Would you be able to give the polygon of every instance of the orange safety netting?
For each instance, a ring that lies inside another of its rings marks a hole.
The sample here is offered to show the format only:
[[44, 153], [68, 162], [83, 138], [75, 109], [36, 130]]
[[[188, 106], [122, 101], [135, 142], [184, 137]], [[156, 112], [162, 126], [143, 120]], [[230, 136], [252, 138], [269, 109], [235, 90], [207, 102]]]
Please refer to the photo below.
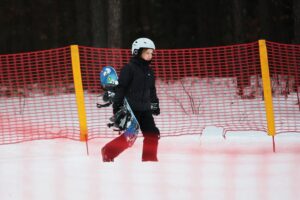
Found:
[[[264, 103], [262, 96], [260, 80], [260, 66], [258, 46], [257, 42], [253, 43], [221, 47], [209, 48], [182, 49], [164, 50], [156, 50], [152, 64], [157, 79], [156, 83], [161, 109], [161, 115], [155, 118], [157, 125], [161, 131], [162, 136], [189, 134], [200, 134], [205, 127], [210, 125], [223, 127], [226, 130], [257, 130], [266, 131], [266, 125]], [[84, 47], [80, 47], [80, 58], [82, 70], [84, 89], [87, 91], [99, 91], [99, 73], [102, 66], [111, 65], [115, 67], [119, 73], [121, 67], [130, 60], [130, 54], [129, 50], [116, 49], [103, 49]], [[89, 133], [89, 137], [96, 137], [100, 135], [116, 135], [111, 130], [107, 129], [105, 123], [112, 113], [111, 108], [105, 109], [95, 109], [95, 101], [96, 95], [88, 93], [86, 99]]]
[[[222, 127], [225, 131], [267, 131], [266, 113], [263, 94], [259, 50], [258, 42], [245, 44], [207, 48], [179, 49], [160, 49], [155, 51], [154, 59], [151, 65], [155, 71], [158, 96], [160, 100], [161, 112], [155, 119], [162, 136], [168, 136], [188, 134], [200, 134], [205, 127], [210, 126]], [[65, 138], [79, 140], [80, 131], [75, 91], [74, 87], [70, 48], [66, 47], [57, 49], [26, 53], [6, 55], [0, 55], [0, 144], [5, 144], [38, 139]], [[110, 49], [79, 46], [80, 65], [84, 95], [84, 105], [88, 130], [88, 139], [103, 137], [115, 137], [118, 133], [107, 127], [108, 120], [112, 115], [111, 107], [98, 109], [95, 104], [101, 102], [99, 95], [103, 92], [100, 86], [99, 74], [103, 66], [112, 65], [119, 72], [122, 66], [128, 62], [130, 57], [130, 49]], [[280, 132], [300, 132], [297, 124], [299, 120], [299, 99], [297, 99], [299, 82], [299, 69], [297, 62], [300, 46], [267, 42], [272, 86], [276, 129]]]
[[299, 103], [300, 91], [300, 45], [292, 45], [282, 44], [271, 42], [267, 42], [268, 55], [269, 63], [270, 73], [272, 84], [272, 91], [274, 110], [275, 119], [276, 133], [289, 132], [300, 132], [300, 107]]
[[0, 104], [1, 108], [0, 113], [0, 144], [4, 144], [41, 139], [48, 139], [61, 137], [65, 137], [73, 139], [78, 139], [78, 134], [79, 130], [78, 125], [77, 110], [75, 98], [73, 79], [69, 47], [57, 49], [18, 54], [4, 55], [0, 55]]

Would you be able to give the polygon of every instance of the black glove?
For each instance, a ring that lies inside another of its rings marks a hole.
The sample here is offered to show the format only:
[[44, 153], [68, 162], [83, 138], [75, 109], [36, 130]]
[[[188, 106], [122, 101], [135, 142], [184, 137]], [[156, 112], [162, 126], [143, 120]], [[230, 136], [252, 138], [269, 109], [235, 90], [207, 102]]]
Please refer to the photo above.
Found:
[[108, 124], [108, 128], [109, 127], [113, 126], [119, 129], [120, 130], [125, 130], [127, 123], [130, 119], [131, 114], [123, 107], [118, 111], [118, 112], [114, 114], [115, 115], [111, 117], [110, 120], [113, 123]]
[[157, 116], [158, 115], [160, 114], [160, 109], [158, 101], [157, 103], [151, 103], [151, 108], [152, 114]]
[[113, 112], [114, 116], [122, 107], [122, 104], [117, 103], [113, 103]]
[[104, 102], [112, 102], [113, 98], [115, 95], [115, 93], [110, 91], [106, 91], [103, 95], [102, 99], [103, 99]]

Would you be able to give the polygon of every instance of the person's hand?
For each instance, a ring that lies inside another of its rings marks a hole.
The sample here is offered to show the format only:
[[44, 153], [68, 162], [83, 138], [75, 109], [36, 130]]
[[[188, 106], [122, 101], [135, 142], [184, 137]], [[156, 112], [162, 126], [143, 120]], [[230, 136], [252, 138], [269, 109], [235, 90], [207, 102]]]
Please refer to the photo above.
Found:
[[151, 108], [152, 114], [157, 116], [158, 115], [160, 114], [160, 109], [158, 101], [157, 103], [151, 103]]
[[110, 91], [106, 91], [103, 95], [102, 99], [103, 99], [104, 102], [112, 102], [112, 100], [115, 95], [115, 93]]
[[122, 104], [114, 103], [113, 104], [113, 113], [114, 115], [122, 108]]

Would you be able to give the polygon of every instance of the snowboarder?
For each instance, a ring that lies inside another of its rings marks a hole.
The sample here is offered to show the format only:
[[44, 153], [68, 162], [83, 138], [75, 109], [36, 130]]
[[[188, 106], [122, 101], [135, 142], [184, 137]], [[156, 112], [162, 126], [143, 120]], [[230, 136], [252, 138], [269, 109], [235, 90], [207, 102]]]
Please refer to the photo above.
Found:
[[[138, 38], [133, 42], [131, 51], [132, 57], [128, 64], [125, 65], [121, 70], [119, 77], [119, 83], [116, 89], [115, 97], [113, 99], [113, 114], [117, 113], [122, 106], [125, 96], [140, 125], [140, 128], [144, 138], [143, 143], [142, 161], [158, 161], [157, 157], [158, 141], [160, 137], [160, 130], [156, 127], [154, 119], [152, 115], [159, 115], [160, 113], [159, 101], [156, 92], [154, 72], [149, 65], [150, 65], [155, 47], [153, 41], [147, 38]], [[108, 143], [101, 149], [102, 157], [104, 162], [111, 162], [121, 153], [129, 147], [125, 137], [121, 135]]]

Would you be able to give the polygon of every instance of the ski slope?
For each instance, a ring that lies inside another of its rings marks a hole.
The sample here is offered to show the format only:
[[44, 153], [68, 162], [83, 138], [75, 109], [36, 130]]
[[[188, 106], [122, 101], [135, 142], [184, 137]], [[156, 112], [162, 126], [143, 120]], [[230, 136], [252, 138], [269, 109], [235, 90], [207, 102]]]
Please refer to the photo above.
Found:
[[272, 139], [264, 133], [258, 132], [228, 132], [226, 139], [222, 138], [222, 130], [215, 127], [207, 127], [201, 136], [197, 135], [166, 137], [161, 138], [159, 146], [159, 162], [155, 163], [149, 162], [141, 162], [142, 144], [142, 138], [138, 138], [134, 146], [123, 153], [112, 163], [102, 163], [100, 155], [100, 148], [111, 139], [96, 139], [89, 141], [89, 156], [87, 155], [85, 143], [65, 139], [41, 140], [8, 145], [0, 145], [0, 198], [4, 200], [87, 200], [102, 199], [117, 200], [121, 199], [140, 200], [163, 200], [167, 199], [174, 200], [202, 199], [225, 200], [255, 200], [259, 199], [268, 200], [280, 200], [284, 199], [295, 200], [300, 199], [299, 185], [300, 181], [300, 135], [291, 133], [287, 134], [280, 134], [275, 137], [276, 147], [276, 153], [272, 153]]
[[[40, 140], [7, 145], [0, 145], [0, 200], [97, 200], [101, 199], [116, 200], [124, 199], [137, 200], [187, 200], [192, 199], [203, 200], [296, 200], [300, 199], [300, 137], [300, 133], [281, 133], [275, 136], [276, 153], [273, 153], [272, 138], [265, 133], [252, 131], [244, 132], [227, 132], [225, 140], [223, 136], [223, 129], [211, 126], [207, 127], [204, 122], [214, 123], [213, 119], [219, 119], [218, 116], [224, 116], [224, 123], [233, 121], [231, 117], [227, 117], [223, 114], [233, 110], [240, 113], [232, 113], [239, 118], [246, 119], [243, 128], [252, 125], [249, 130], [260, 126], [265, 118], [263, 106], [256, 107], [263, 115], [244, 104], [259, 105], [264, 104], [260, 99], [244, 100], [235, 97], [235, 86], [229, 86], [228, 95], [216, 93], [222, 89], [224, 84], [217, 84], [221, 80], [215, 80], [214, 84], [221, 87], [214, 90], [209, 90], [206, 96], [197, 95], [203, 99], [194, 99], [202, 105], [201, 109], [188, 117], [198, 134], [181, 136], [165, 137], [160, 138], [158, 157], [159, 163], [141, 162], [142, 144], [142, 138], [138, 138], [134, 146], [123, 153], [112, 163], [102, 163], [99, 150], [111, 139], [99, 138], [90, 140], [88, 144], [89, 150], [88, 156], [85, 143], [66, 139]], [[54, 134], [60, 131], [59, 126], [65, 127], [75, 127], [79, 122], [74, 118], [66, 118], [64, 108], [60, 114], [51, 110], [47, 110], [48, 119], [53, 123], [48, 125], [43, 121], [45, 112], [35, 112], [34, 96], [26, 98], [26, 118], [31, 126], [41, 127]], [[191, 107], [189, 99], [185, 99], [180, 105], [172, 100], [177, 98], [172, 91], [179, 88], [174, 86], [170, 93], [159, 89], [162, 104], [177, 109], [176, 114], [177, 118], [185, 117], [183, 110], [189, 113]], [[92, 129], [96, 133], [108, 129], [106, 125], [108, 116], [102, 115], [95, 107], [97, 94], [94, 98], [87, 99], [89, 120], [94, 116], [96, 120], [87, 122], [89, 127], [95, 127], [93, 123], [97, 124], [98, 129]], [[70, 106], [68, 112], [73, 110], [76, 115], [76, 105], [71, 101], [74, 95], [60, 95], [60, 100], [64, 104], [58, 104], [55, 100], [59, 97], [38, 96], [40, 108], [47, 107]], [[288, 102], [284, 103], [293, 119], [283, 118], [291, 124], [297, 124], [299, 112], [295, 94], [289, 96]], [[163, 133], [173, 133], [179, 127], [165, 126], [162, 119], [175, 116], [167, 115], [167, 107], [162, 107], [162, 114], [156, 118], [157, 125]], [[2, 119], [13, 119], [23, 124], [22, 110], [17, 106], [12, 106]], [[210, 103], [218, 105], [215, 100], [222, 98], [228, 105], [224, 104], [224, 108], [211, 111], [206, 105]], [[18, 134], [16, 127], [9, 124], [9, 120], [2, 120], [1, 126], [11, 127], [9, 134]], [[9, 105], [19, 105], [20, 98], [9, 98]], [[8, 99], [2, 97], [0, 105], [5, 106]], [[250, 114], [255, 116], [256, 124], [249, 118]], [[21, 128], [20, 134], [24, 137], [24, 132]], [[200, 92], [205, 88], [191, 91]], [[231, 79], [222, 82], [232, 83]], [[233, 103], [236, 109], [229, 107]], [[199, 128], [206, 126], [203, 132]], [[174, 126], [179, 121], [173, 120]], [[110, 129], [106, 131], [114, 135]], [[111, 114], [111, 107], [107, 113]]]

